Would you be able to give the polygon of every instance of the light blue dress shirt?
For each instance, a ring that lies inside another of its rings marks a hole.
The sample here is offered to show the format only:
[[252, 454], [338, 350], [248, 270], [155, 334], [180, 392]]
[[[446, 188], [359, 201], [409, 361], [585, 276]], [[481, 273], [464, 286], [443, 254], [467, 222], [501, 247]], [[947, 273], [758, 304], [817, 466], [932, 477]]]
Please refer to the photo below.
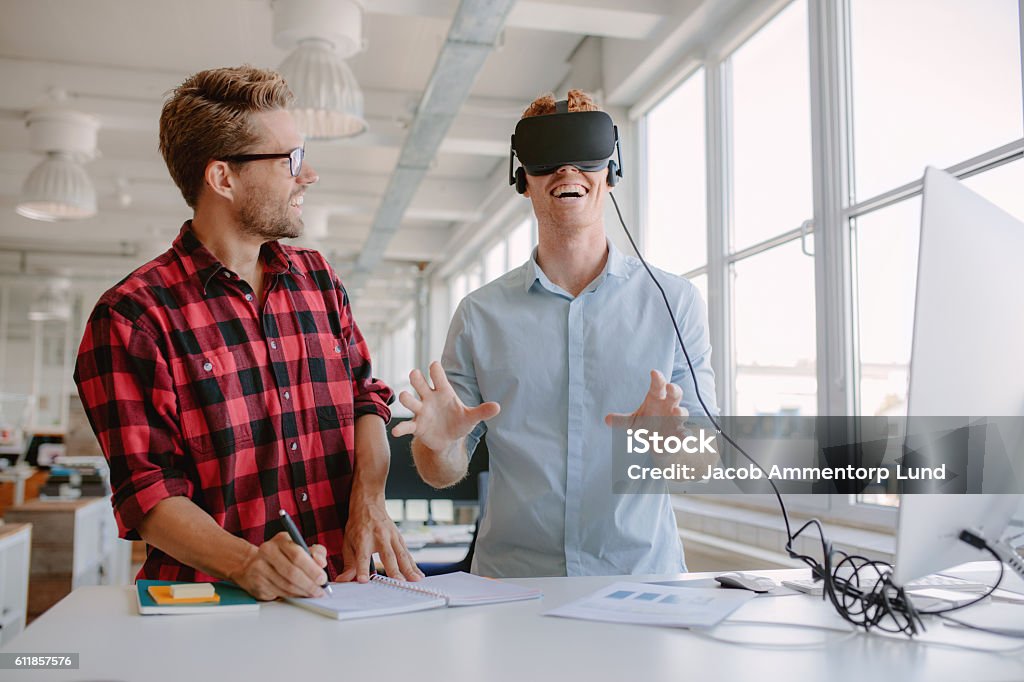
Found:
[[[536, 253], [523, 265], [468, 295], [459, 305], [450, 327], [441, 363], [460, 399], [470, 407], [491, 400], [501, 404], [500, 415], [476, 427], [466, 441], [470, 454], [486, 431], [490, 459], [488, 501], [473, 560], [473, 573], [498, 577], [636, 574], [686, 571], [672, 506], [667, 494], [613, 494], [612, 489], [612, 429], [603, 423], [606, 413], [631, 413], [641, 404], [650, 385], [650, 370], [657, 369], [683, 389], [683, 406], [694, 416], [704, 414], [695, 396], [694, 384], [659, 293], [638, 259], [624, 256], [609, 242], [609, 253], [604, 271], [575, 298], [549, 280], [536, 262]], [[705, 305], [697, 289], [686, 279], [654, 269], [671, 303], [706, 405], [717, 414]]]

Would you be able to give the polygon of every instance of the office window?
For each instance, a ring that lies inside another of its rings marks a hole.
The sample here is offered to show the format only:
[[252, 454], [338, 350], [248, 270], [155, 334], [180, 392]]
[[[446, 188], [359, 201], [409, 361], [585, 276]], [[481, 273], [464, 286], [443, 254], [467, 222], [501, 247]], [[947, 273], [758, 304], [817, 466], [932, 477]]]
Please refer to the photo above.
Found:
[[524, 220], [512, 230], [508, 237], [507, 244], [507, 256], [510, 269], [519, 266], [529, 259], [534, 245], [533, 228], [533, 219], [529, 218]]
[[678, 274], [695, 269], [705, 264], [707, 259], [707, 237], [704, 96], [705, 82], [703, 69], [699, 69], [648, 112], [645, 118], [647, 172], [646, 195], [646, 223], [643, 243], [645, 258], [652, 264], [667, 271]]
[[856, 262], [856, 285], [859, 315], [860, 387], [860, 415], [906, 415], [908, 369], [910, 360], [920, 227], [921, 198], [916, 197], [856, 218], [853, 224]]
[[802, 252], [800, 242], [794, 241], [737, 262], [733, 267], [733, 317], [735, 384], [735, 415], [784, 414], [813, 415], [817, 413], [816, 395], [814, 261]]
[[[410, 388], [409, 374], [415, 367], [415, 319], [410, 316], [400, 325], [382, 333], [377, 343], [373, 344], [374, 352], [374, 373], [397, 393]], [[395, 416], [406, 416], [410, 414], [406, 408], [396, 401], [391, 407]]]
[[[728, 58], [732, 107], [731, 114], [732, 152], [726, 163], [733, 180], [731, 254], [793, 230], [812, 216], [808, 37], [806, 1], [798, 0], [789, 5]], [[732, 321], [734, 378], [734, 414], [817, 414], [814, 260], [797, 239], [732, 261]]]
[[926, 164], [944, 168], [1022, 137], [1022, 113], [1020, 35], [1018, 0], [850, 0], [851, 64], [856, 196], [860, 201], [919, 178]]
[[492, 246], [486, 253], [484, 257], [484, 273], [483, 278], [484, 282], [489, 282], [494, 280], [504, 274], [508, 270], [507, 263], [507, 244], [506, 240], [502, 239]]
[[[965, 3], [954, 0], [850, 0], [850, 12], [854, 182], [857, 201], [865, 201], [920, 178], [925, 165], [947, 167], [986, 154], [1022, 136], [1022, 96], [1018, 2], [1014, 0], [987, 0]], [[921, 199], [917, 197], [861, 215], [855, 205], [850, 225], [854, 243], [860, 378], [858, 406], [862, 414], [905, 414], [912, 338]], [[1017, 217], [1024, 217], [1024, 164], [1018, 161], [993, 168], [962, 182]]]
[[[915, 197], [858, 217], [853, 224], [856, 262], [860, 367], [860, 415], [906, 415], [921, 216], [921, 197]], [[1024, 221], [1024, 162], [1016, 161], [963, 180], [963, 184]]]
[[795, 228], [812, 215], [811, 144], [807, 5], [805, 0], [795, 0], [729, 57], [732, 86], [732, 156], [730, 160], [733, 182], [733, 205], [732, 250], [736, 251]]
[[484, 282], [483, 275], [483, 263], [477, 262], [472, 264], [466, 274], [468, 291], [470, 293], [481, 287]]
[[[838, 3], [814, 1], [827, 20], [808, 25], [809, 0], [794, 0], [760, 26], [735, 26], [705, 46], [702, 66], [644, 114], [644, 157], [651, 191], [646, 198], [645, 248], [654, 263], [673, 271], [692, 273], [691, 280], [705, 293], [708, 277], [726, 273], [726, 298], [708, 302], [715, 333], [713, 347], [731, 351], [732, 386], [722, 386], [732, 414], [817, 413], [819, 364], [855, 365], [857, 372], [828, 394], [830, 407], [855, 392], [853, 410], [861, 414], [905, 414], [913, 321], [921, 199], [913, 191], [893, 197], [886, 194], [922, 177], [925, 165], [948, 167], [973, 160], [993, 167], [962, 182], [1009, 212], [1024, 220], [1024, 160], [1004, 161], [1014, 153], [1008, 145], [1024, 136], [1019, 5], [1018, 0], [842, 0]], [[658, 215], [664, 164], [672, 162], [671, 133], [695, 145], [696, 130], [673, 130], [658, 117], [682, 121], [703, 107], [712, 126], [702, 130], [716, 156], [704, 158], [706, 185], [721, 183], [727, 205], [708, 204], [704, 223], [726, 226], [725, 253], [710, 252], [705, 260], [673, 251], [675, 233], [660, 232]], [[881, 487], [856, 494], [792, 501], [795, 508], [872, 525], [893, 525], [898, 497]], [[830, 273], [842, 272], [844, 252], [852, 260], [851, 321], [838, 316], [816, 319], [816, 260]], [[842, 153], [827, 153], [812, 166], [811, 145], [821, 121], [812, 115], [812, 96], [818, 100], [814, 110], [841, 117], [849, 132], [836, 140]], [[814, 252], [813, 233], [802, 244], [796, 229], [811, 218], [816, 231], [849, 220], [849, 249]], [[848, 176], [849, 186], [831, 215], [814, 214], [812, 179], [823, 172], [826, 184]], [[817, 358], [817, 336], [848, 331], [850, 323], [855, 334], [854, 357]], [[809, 58], [812, 43], [822, 49], [824, 61], [845, 67], [839, 74], [825, 69], [811, 73]], [[833, 31], [852, 35], [848, 52]], [[699, 96], [699, 89], [723, 93], [721, 100]], [[695, 85], [711, 78], [711, 87]]]
[[466, 273], [460, 273], [450, 279], [449, 294], [449, 306], [450, 314], [453, 314], [461, 301], [469, 292], [468, 279]]
[[1024, 222], [1024, 161], [1018, 160], [995, 168], [978, 175], [965, 179], [963, 184], [984, 197], [1018, 219]]
[[500, 239], [484, 252], [482, 256], [477, 255], [466, 263], [448, 279], [449, 310], [452, 315], [458, 305], [465, 296], [509, 271], [523, 264], [530, 256], [534, 244], [533, 219], [528, 218], [517, 224], [505, 237]]
[[392, 379], [390, 383], [394, 386], [403, 386], [408, 384], [408, 375], [415, 366], [415, 321], [414, 317], [409, 317], [401, 326], [391, 332], [392, 346], [393, 353], [391, 367]]
[[[1018, 3], [1012, 0], [988, 0], [981, 2], [851, 0], [854, 183], [857, 200], [866, 200], [921, 177], [924, 165], [948, 167], [992, 151], [1022, 135], [1022, 97]], [[866, 415], [906, 415], [922, 200], [916, 197], [851, 218], [858, 315], [859, 412]], [[963, 180], [964, 184], [1015, 216], [1024, 219], [1024, 162], [1008, 163]], [[854, 507], [897, 507], [900, 497], [890, 492], [870, 492], [852, 498]]]
[[864, 493], [856, 496], [856, 503], [884, 507], [899, 507], [899, 495], [890, 493]]

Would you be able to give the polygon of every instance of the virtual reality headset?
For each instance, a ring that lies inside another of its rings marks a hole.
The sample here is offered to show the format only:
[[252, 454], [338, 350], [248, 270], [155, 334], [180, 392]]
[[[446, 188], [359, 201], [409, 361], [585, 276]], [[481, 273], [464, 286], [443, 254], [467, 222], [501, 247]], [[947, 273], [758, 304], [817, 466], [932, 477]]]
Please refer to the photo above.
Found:
[[[537, 176], [549, 174], [566, 165], [571, 165], [583, 171], [593, 172], [608, 168], [608, 183], [613, 187], [622, 176], [621, 152], [617, 129], [609, 115], [601, 111], [567, 112], [567, 101], [556, 102], [556, 113], [525, 118], [519, 121], [511, 140], [509, 182], [522, 194], [526, 189], [526, 174]], [[516, 157], [523, 166], [513, 171]], [[617, 154], [618, 162], [611, 158]]]

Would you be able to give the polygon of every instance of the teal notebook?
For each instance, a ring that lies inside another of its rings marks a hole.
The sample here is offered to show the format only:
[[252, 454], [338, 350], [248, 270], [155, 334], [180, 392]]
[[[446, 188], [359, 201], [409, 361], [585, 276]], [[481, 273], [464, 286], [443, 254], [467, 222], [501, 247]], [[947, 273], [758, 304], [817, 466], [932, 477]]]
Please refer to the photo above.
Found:
[[159, 605], [149, 593], [148, 588], [152, 586], [168, 586], [182, 583], [182, 581], [138, 580], [136, 584], [136, 593], [140, 615], [167, 615], [213, 613], [228, 613], [252, 611], [259, 611], [259, 602], [242, 589], [230, 584], [222, 582], [214, 583], [214, 587], [221, 600], [217, 603], [199, 604]]

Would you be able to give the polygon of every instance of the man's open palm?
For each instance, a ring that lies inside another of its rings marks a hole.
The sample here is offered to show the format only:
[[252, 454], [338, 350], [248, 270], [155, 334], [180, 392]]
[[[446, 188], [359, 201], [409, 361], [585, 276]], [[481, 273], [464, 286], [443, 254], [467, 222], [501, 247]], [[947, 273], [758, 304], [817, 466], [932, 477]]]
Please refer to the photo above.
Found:
[[433, 450], [443, 450], [451, 443], [469, 434], [478, 423], [495, 417], [501, 410], [497, 402], [486, 402], [470, 409], [457, 396], [440, 364], [435, 361], [428, 368], [433, 387], [428, 382], [421, 371], [417, 369], [410, 372], [410, 381], [419, 398], [405, 390], [399, 396], [399, 401], [413, 413], [414, 419], [399, 424], [391, 431], [395, 437], [412, 434], [427, 447]]

